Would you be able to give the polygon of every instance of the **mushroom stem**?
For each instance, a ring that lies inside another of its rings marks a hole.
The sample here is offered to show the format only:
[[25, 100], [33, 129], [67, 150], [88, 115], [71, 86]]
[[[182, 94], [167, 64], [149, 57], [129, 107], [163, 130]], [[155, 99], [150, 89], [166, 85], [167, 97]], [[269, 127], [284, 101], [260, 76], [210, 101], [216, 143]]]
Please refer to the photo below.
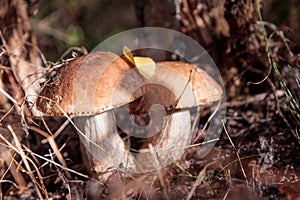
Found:
[[[180, 158], [183, 154], [187, 145], [190, 143], [192, 136], [190, 130], [191, 126], [190, 115], [189, 110], [177, 112], [167, 116], [167, 123], [159, 135], [155, 136], [158, 141], [152, 141], [154, 144], [153, 148], [140, 149], [140, 152], [135, 156], [128, 150], [118, 132], [115, 122], [113, 111], [109, 111], [96, 115], [75, 117], [74, 120], [75, 124], [82, 133], [79, 133], [81, 140], [85, 146], [85, 147], [88, 152], [88, 158], [96, 172], [104, 172], [109, 168], [117, 167], [119, 169], [123, 171], [136, 172], [147, 172], [157, 170]], [[103, 177], [100, 179], [106, 179], [109, 175]]]
[[187, 110], [182, 110], [182, 111], [171, 114], [171, 119], [167, 123], [166, 128], [163, 133], [162, 138], [158, 144], [157, 147], [161, 153], [159, 153], [160, 159], [164, 159], [166, 163], [169, 160], [173, 161], [179, 159], [183, 154], [190, 143], [192, 139], [191, 126], [190, 112], [187, 108]]
[[154, 147], [152, 144], [148, 145], [149, 148], [145, 149], [141, 149], [137, 157], [137, 162], [144, 172], [157, 170], [170, 164], [174, 161], [178, 160], [184, 154], [186, 147], [190, 144], [192, 137], [191, 131], [191, 127], [190, 110], [184, 110], [179, 112], [175, 112], [170, 115], [166, 116], [168, 118], [165, 126], [159, 135], [155, 136], [157, 141], [151, 141], [154, 143]]
[[126, 170], [136, 170], [134, 159], [118, 133], [117, 126], [116, 127], [114, 116], [112, 111], [108, 111], [97, 115], [85, 116], [74, 117], [74, 122], [77, 127], [81, 132], [79, 133], [81, 140], [85, 147], [88, 152], [88, 158], [94, 168], [95, 171], [100, 172], [105, 172], [108, 168], [115, 167]]

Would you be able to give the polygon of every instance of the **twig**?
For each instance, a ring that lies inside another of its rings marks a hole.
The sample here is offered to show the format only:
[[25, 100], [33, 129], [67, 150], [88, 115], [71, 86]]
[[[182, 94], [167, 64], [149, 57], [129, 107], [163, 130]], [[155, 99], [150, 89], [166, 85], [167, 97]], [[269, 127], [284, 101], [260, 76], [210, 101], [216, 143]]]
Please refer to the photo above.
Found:
[[67, 49], [59, 59], [60, 60], [64, 60], [64, 56], [65, 58], [69, 53], [75, 51], [73, 50], [80, 52], [85, 55], [89, 53], [88, 52], [86, 48], [84, 47], [79, 47], [81, 48], [77, 47], [69, 47], [71, 48]]
[[[291, 125], [284, 115], [283, 114], [280, 107], [280, 103], [278, 99], [279, 96], [274, 89], [273, 89], [276, 102], [276, 105], [277, 111], [279, 115], [282, 119], [284, 122], [288, 127], [292, 133], [293, 135], [296, 139], [298, 143], [299, 145], [300, 143], [300, 138], [299, 134], [295, 131], [293, 129]], [[285, 94], [284, 92], [283, 95]]]
[[17, 101], [10, 95], [4, 90], [0, 87], [0, 92], [13, 103], [16, 104], [17, 104]]
[[[266, 39], [266, 46], [265, 48], [268, 56], [268, 58], [271, 52], [270, 51], [270, 47], [269, 49], [270, 42], [267, 41], [267, 34], [263, 23], [260, 23], [261, 25], [262, 30], [264, 38]], [[270, 75], [272, 70], [272, 67], [271, 62], [266, 76], [261, 80], [257, 82], [253, 82], [249, 81], [247, 84], [247, 85], [252, 84], [256, 84], [254, 85], [260, 84], [266, 80], [267, 80]], [[260, 22], [262, 22], [262, 17], [259, 6], [259, 2], [260, 1], [256, 0], [256, 6], [257, 6], [256, 8], [258, 12]]]
[[262, 25], [267, 26], [274, 31], [275, 31], [275, 32], [282, 40], [286, 49], [287, 49], [288, 53], [290, 57], [294, 57], [294, 55], [289, 46], [287, 42], [287, 40], [284, 35], [282, 31], [278, 29], [276, 25], [272, 23], [265, 21], [257, 21], [257, 23]]
[[242, 172], [246, 182], [247, 186], [249, 185], [247, 177], [243, 166], [239, 155], [237, 150], [232, 140], [231, 141], [231, 137], [230, 137], [226, 128], [224, 120], [222, 118], [221, 122], [222, 120], [222, 124], [224, 128], [224, 130], [228, 138], [236, 153], [236, 155], [238, 159], [241, 169]]
[[208, 167], [218, 162], [219, 161], [214, 161], [210, 163], [205, 166], [204, 167], [199, 173], [196, 180], [195, 181], [186, 199], [187, 200], [193, 199], [192, 198], [193, 196], [197, 187], [200, 185], [203, 180], [205, 176], [206, 171]]
[[0, 125], [2, 121], [11, 113], [14, 108], [15, 104], [12, 106], [11, 107], [0, 119]]
[[60, 167], [61, 169], [66, 170], [70, 172], [78, 175], [84, 178], [89, 178], [89, 176], [83, 174], [76, 171], [63, 166], [55, 162], [50, 159], [48, 159], [40, 155], [33, 152], [29, 149], [25, 147], [26, 151], [35, 156], [43, 160], [45, 160], [45, 161], [55, 165], [56, 166]]
[[[37, 182], [35, 176], [34, 176], [32, 171], [25, 154], [23, 150], [22, 149], [21, 145], [14, 131], [10, 125], [8, 125], [8, 129], [12, 135], [16, 144], [16, 147], [25, 165], [25, 166], [29, 173], [28, 173], [30, 177], [33, 182], [34, 183], [36, 183]], [[38, 186], [36, 185], [38, 184], [34, 184], [35, 186], [37, 194], [39, 198], [39, 199], [43, 200], [43, 197]]]
[[[2, 155], [2, 156], [4, 159], [7, 166], [8, 166], [4, 173], [3, 172], [1, 179], [0, 177], [0, 182], [4, 181], [4, 178], [8, 172], [9, 171], [10, 171], [13, 177], [16, 182], [17, 183], [11, 182], [15, 187], [19, 189], [19, 193], [21, 193], [26, 189], [27, 185], [25, 180], [23, 176], [20, 172], [16, 167], [13, 161], [14, 161], [14, 157], [11, 155], [11, 151], [9, 149], [8, 151], [8, 146], [5, 146], [5, 150], [3, 150]], [[0, 144], [2, 145], [4, 146], [4, 144]], [[0, 134], [2, 135], [1, 132]]]
[[40, 56], [41, 59], [43, 64], [45, 65], [43, 66], [47, 66], [47, 61], [44, 54], [42, 52], [39, 48], [37, 44], [33, 44], [29, 42], [25, 41], [25, 44], [32, 47], [33, 48], [37, 51]]
[[186, 148], [189, 148], [203, 145], [211, 143], [215, 143], [215, 142], [219, 141], [219, 138], [214, 138], [216, 139], [212, 139], [204, 142], [193, 144], [186, 146]]
[[11, 68], [0, 64], [0, 69], [5, 70], [13, 70]]
[[230, 180], [231, 181], [227, 181], [229, 182], [229, 186], [223, 198], [223, 200], [225, 200], [227, 197], [230, 191], [232, 184], [231, 173], [229, 169], [228, 172], [229, 173], [228, 176]]
[[204, 126], [201, 130], [197, 137], [193, 140], [193, 144], [194, 143], [200, 138], [202, 134], [209, 124], [212, 119], [216, 114], [219, 108], [220, 108], [221, 102], [222, 101], [218, 101], [218, 103], [216, 107], [212, 113], [209, 117], [207, 121], [204, 125]]
[[[47, 138], [48, 141], [51, 147], [58, 159], [61, 164], [66, 168], [67, 168], [67, 165], [63, 157], [63, 156], [59, 150], [59, 149], [55, 141], [53, 136], [50, 135], [44, 131], [38, 128], [33, 126], [29, 126], [29, 130], [30, 129], [42, 135]], [[65, 170], [67, 178], [70, 179], [72, 179], [72, 177], [70, 173], [66, 170]]]
[[58, 136], [66, 127], [70, 122], [68, 121], [70, 120], [65, 120], [65, 121], [53, 135], [54, 140], [57, 136], [58, 138]]
[[149, 146], [149, 151], [150, 151], [153, 163], [156, 169], [159, 169], [157, 173], [158, 175], [159, 180], [161, 184], [163, 193], [164, 194], [164, 198], [167, 200], [169, 199], [168, 190], [166, 187], [166, 185], [162, 174], [160, 169], [162, 168], [161, 163], [160, 165], [159, 159], [156, 153], [152, 144], [147, 145]]
[[[23, 193], [23, 192], [27, 187], [27, 185], [25, 179], [18, 169], [17, 168], [15, 163], [14, 162], [14, 156], [12, 156], [10, 151], [7, 151], [5, 154], [7, 155], [5, 159], [5, 161], [8, 166], [8, 168], [13, 177], [17, 184], [18, 185], [19, 193]], [[1, 179], [1, 181], [4, 176], [4, 173], [3, 176]]]
[[[272, 93], [262, 93], [257, 95], [249, 96], [245, 97], [245, 100], [237, 101], [226, 102], [225, 104], [221, 105], [221, 107], [237, 107], [247, 105], [254, 103], [256, 103], [265, 100], [267, 97], [272, 95]], [[284, 91], [282, 90], [275, 90], [274, 93], [274, 97], [272, 97], [270, 98], [283, 97], [284, 95]]]
[[7, 43], [3, 35], [2, 30], [0, 30], [0, 38], [2, 43], [5, 48], [6, 50], [7, 48]]

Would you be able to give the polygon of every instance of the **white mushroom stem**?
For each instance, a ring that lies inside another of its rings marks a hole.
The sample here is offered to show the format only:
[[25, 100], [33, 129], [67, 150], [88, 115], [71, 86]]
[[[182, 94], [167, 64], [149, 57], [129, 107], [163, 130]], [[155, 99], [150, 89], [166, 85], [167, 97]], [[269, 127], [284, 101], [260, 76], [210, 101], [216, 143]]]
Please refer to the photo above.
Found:
[[167, 122], [160, 135], [157, 143], [152, 150], [148, 149], [141, 149], [139, 153], [135, 155], [130, 152], [128, 147], [126, 147], [122, 139], [118, 133], [114, 117], [112, 111], [108, 111], [98, 115], [74, 117], [74, 121], [79, 130], [85, 135], [81, 135], [81, 139], [90, 155], [89, 159], [93, 167], [96, 172], [103, 172], [112, 167], [115, 167], [122, 170], [130, 172], [147, 172], [156, 170], [163, 167], [180, 158], [184, 152], [187, 145], [189, 145], [192, 137], [190, 129], [191, 127], [189, 109], [181, 112], [176, 112], [167, 116]]
[[97, 115], [83, 116], [75, 117], [74, 122], [77, 127], [82, 133], [79, 133], [81, 140], [85, 147], [88, 152], [88, 156], [90, 161], [93, 165], [96, 161], [96, 169], [94, 165], [94, 170], [98, 172], [103, 172], [107, 169], [111, 167], [115, 167], [135, 170], [134, 158], [133, 157], [128, 150], [120, 136], [119, 136], [112, 111], [108, 111]]
[[191, 125], [190, 112], [188, 109], [180, 112], [176, 112], [171, 115], [165, 130], [163, 130], [163, 134], [162, 138], [160, 142], [157, 146], [157, 150], [159, 155], [162, 160], [169, 163], [180, 158], [183, 154], [190, 143], [192, 139], [193, 136], [191, 132]]
[[152, 149], [150, 144], [149, 149], [141, 149], [137, 157], [137, 162], [140, 168], [142, 168], [145, 172], [157, 170], [168, 165], [177, 160], [183, 155], [187, 147], [190, 143], [192, 138], [191, 129], [191, 123], [190, 114], [189, 110], [182, 110], [184, 111], [174, 113], [165, 117], [168, 117], [166, 125], [159, 136], [157, 143]]

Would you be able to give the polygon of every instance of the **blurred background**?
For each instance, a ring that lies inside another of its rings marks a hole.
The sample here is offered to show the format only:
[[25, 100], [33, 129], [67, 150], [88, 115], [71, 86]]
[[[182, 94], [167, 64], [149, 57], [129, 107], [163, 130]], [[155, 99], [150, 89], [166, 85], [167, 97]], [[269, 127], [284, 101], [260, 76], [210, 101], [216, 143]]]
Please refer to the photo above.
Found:
[[[150, 25], [167, 27], [168, 26], [173, 29], [182, 30], [183, 25], [182, 21], [177, 24], [164, 24], [165, 20], [171, 23], [172, 19], [168, 18], [168, 13], [172, 16], [176, 15], [173, 0], [156, 1], [153, 3], [149, 0], [79, 0], [75, 1], [67, 0], [54, 0], [50, 1], [42, 0], [36, 2], [36, 6], [31, 6], [32, 12], [36, 16], [31, 18], [33, 23], [34, 32], [37, 34], [39, 46], [48, 59], [54, 61], [67, 49], [72, 46], [85, 46], [89, 51], [99, 43], [109, 37], [122, 31], [146, 25]], [[273, 23], [283, 30], [291, 41], [299, 44], [300, 40], [300, 28], [299, 24], [300, 18], [300, 4], [298, 0], [266, 0], [261, 2], [264, 20]], [[194, 4], [201, 2], [207, 5], [208, 10], [218, 7], [218, 4], [223, 5], [224, 1], [188, 1], [191, 10]], [[164, 16], [159, 16], [159, 12], [164, 13]], [[205, 47], [206, 42], [204, 40], [202, 45]], [[234, 11], [232, 7], [226, 7]]]
[[66, 0], [56, 0], [50, 1], [42, 0], [39, 4], [39, 11], [37, 15], [33, 20], [33, 24], [34, 30], [37, 35], [41, 49], [49, 60], [56, 60], [67, 49], [72, 46], [84, 46], [89, 50], [93, 49], [97, 44], [109, 37], [122, 31], [129, 29], [134, 28], [139, 26], [135, 12], [134, 4], [130, 1], [116, 0], [80, 0], [76, 1]]

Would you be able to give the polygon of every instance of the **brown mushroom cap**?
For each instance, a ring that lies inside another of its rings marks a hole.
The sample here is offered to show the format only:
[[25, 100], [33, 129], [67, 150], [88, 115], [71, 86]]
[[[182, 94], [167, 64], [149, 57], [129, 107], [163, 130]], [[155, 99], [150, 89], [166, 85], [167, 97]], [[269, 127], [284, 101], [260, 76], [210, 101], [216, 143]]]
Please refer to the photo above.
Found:
[[[175, 105], [176, 108], [184, 108], [219, 100], [222, 95], [222, 89], [206, 72], [191, 64], [182, 62], [158, 62], [155, 74], [150, 80], [146, 80], [138, 71], [123, 58], [113, 53], [107, 52], [94, 52], [78, 58], [70, 62], [60, 69], [51, 82], [46, 85], [41, 92], [37, 102], [37, 106], [41, 111], [50, 115], [62, 116], [65, 113], [73, 115], [81, 115], [96, 114], [128, 103], [142, 97], [144, 106], [143, 110], [147, 111], [151, 105], [157, 103], [167, 108], [174, 106], [174, 103], [182, 97], [181, 93], [188, 87], [193, 94], [193, 100], [186, 103], [182, 101]], [[130, 91], [127, 86], [135, 85], [136, 82], [145, 83], [142, 87], [134, 91]], [[169, 90], [168, 87], [180, 87], [178, 94], [173, 94], [173, 90]], [[181, 81], [179, 85], [174, 84], [174, 73]], [[120, 98], [114, 98], [114, 93], [117, 91]], [[129, 77], [128, 75], [129, 70], [131, 72]]]
[[208, 104], [212, 103], [212, 102], [221, 100], [223, 91], [219, 84], [203, 70], [195, 66], [195, 65], [184, 62], [172, 61], [168, 61], [164, 62], [160, 62], [156, 63], [156, 71], [154, 76], [142, 87], [137, 90], [132, 94], [132, 98], [141, 94], [143, 96], [140, 101], [133, 102], [131, 106], [131, 110], [138, 108], [141, 113], [147, 113], [153, 104], [160, 104], [168, 110], [187, 108], [199, 105]]
[[118, 55], [110, 52], [103, 52], [99, 51], [97, 52], [93, 52], [75, 59], [68, 63], [60, 69], [52, 80], [44, 86], [37, 100], [37, 107], [44, 113], [55, 116], [62, 116], [64, 113], [72, 115], [85, 115], [99, 113], [103, 111], [108, 110], [113, 107], [120, 106], [129, 102], [115, 102], [116, 106], [111, 104], [113, 89], [124, 74], [133, 67]]
[[184, 78], [189, 82], [193, 90], [196, 100], [197, 105], [198, 104], [219, 101], [223, 93], [223, 91], [221, 87], [208, 73], [192, 64], [183, 62], [160, 62], [157, 64], [169, 66], [177, 72]]

